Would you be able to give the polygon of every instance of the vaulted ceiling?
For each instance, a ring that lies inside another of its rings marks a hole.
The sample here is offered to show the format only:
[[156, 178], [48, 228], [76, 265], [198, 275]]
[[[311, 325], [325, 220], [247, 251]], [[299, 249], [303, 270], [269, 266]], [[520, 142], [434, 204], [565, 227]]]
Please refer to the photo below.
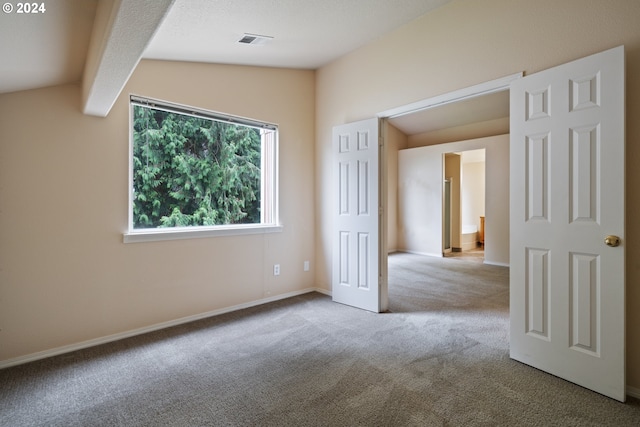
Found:
[[[81, 81], [83, 89], [83, 112], [105, 117], [141, 58], [309, 69], [317, 69], [407, 23], [441, 6], [451, 0], [165, 0], [144, 1], [124, 0], [56, 0], [43, 2], [45, 9], [36, 14], [20, 14], [16, 8], [0, 13], [0, 94]], [[238, 41], [247, 34], [265, 36], [266, 43], [243, 44]]]

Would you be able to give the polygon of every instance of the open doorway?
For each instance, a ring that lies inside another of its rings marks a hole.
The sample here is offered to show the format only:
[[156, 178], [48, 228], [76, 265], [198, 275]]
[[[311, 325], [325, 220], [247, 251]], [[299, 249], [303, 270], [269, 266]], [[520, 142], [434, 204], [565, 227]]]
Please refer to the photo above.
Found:
[[[484, 253], [481, 259], [484, 263], [509, 266], [508, 248], [509, 234], [508, 196], [509, 156], [508, 146], [509, 120], [509, 83], [521, 75], [514, 75], [378, 114], [384, 119], [384, 131], [387, 171], [385, 179], [387, 192], [387, 252], [407, 252], [442, 257], [450, 251], [444, 248], [462, 248], [461, 244], [444, 245], [446, 236], [443, 229], [445, 178], [443, 163], [443, 153], [458, 153], [485, 148], [486, 188], [487, 209], [494, 210], [491, 214], [469, 214], [479, 217], [465, 225], [474, 225], [476, 239]], [[485, 216], [485, 224], [480, 224], [481, 216]], [[457, 234], [448, 237], [455, 239]], [[456, 185], [455, 179], [450, 185]], [[411, 169], [408, 173], [404, 168]]]
[[[483, 155], [482, 163], [485, 179], [479, 178], [484, 184], [483, 191], [469, 190], [481, 194], [482, 201], [486, 199], [484, 208], [467, 213], [464, 218], [477, 217], [477, 221], [466, 220], [477, 230], [470, 233], [472, 242], [478, 247], [480, 255], [472, 262], [477, 265], [509, 267], [509, 86], [507, 81], [520, 76], [510, 76], [496, 88], [480, 93], [466, 93], [452, 94], [450, 100], [438, 99], [430, 106], [413, 112], [396, 110], [382, 113], [387, 169], [384, 179], [387, 193], [387, 253], [392, 255], [387, 258], [390, 289], [397, 274], [397, 264], [408, 255], [427, 255], [458, 264], [458, 260], [473, 261], [443, 256], [454, 253], [453, 248], [461, 248], [459, 254], [469, 253], [472, 248], [454, 244], [452, 232], [446, 233], [444, 227], [446, 187], [456, 181], [445, 175], [443, 158], [446, 153], [472, 152]], [[494, 238], [488, 240], [484, 219], [488, 217], [490, 233]], [[390, 290], [390, 309], [394, 307], [393, 298], [398, 296]], [[417, 283], [426, 282], [425, 278], [413, 277]], [[460, 219], [460, 234], [463, 225]]]
[[[477, 134], [479, 127], [467, 126], [469, 105], [474, 104], [472, 117], [481, 124], [482, 131], [495, 136], [494, 124], [509, 126], [509, 88], [512, 81], [521, 77], [522, 72], [495, 80], [379, 113], [377, 119], [368, 119], [333, 127], [332, 145], [337, 187], [343, 189], [336, 194], [336, 204], [344, 201], [345, 213], [353, 218], [353, 234], [337, 225], [332, 242], [335, 249], [332, 265], [332, 285], [334, 301], [377, 312], [385, 311], [388, 306], [388, 253], [394, 249], [414, 251], [407, 244], [408, 239], [420, 238], [421, 227], [414, 233], [402, 226], [399, 214], [407, 212], [434, 213], [426, 216], [430, 222], [437, 222], [438, 235], [431, 239], [420, 239], [436, 257], [442, 258], [442, 151], [433, 167], [421, 165], [420, 173], [436, 174], [436, 188], [424, 188], [422, 194], [414, 198], [401, 196], [403, 187], [399, 181], [400, 159], [402, 153], [413, 147], [417, 150], [441, 146], [443, 141], [422, 143], [413, 137], [431, 139], [435, 132], [442, 140], [442, 135], [438, 130], [414, 133], [406, 130], [397, 120], [404, 121], [409, 117], [409, 126], [424, 130], [425, 115], [431, 120], [434, 112], [446, 113], [447, 117], [454, 117], [457, 124], [453, 128]], [[460, 151], [487, 148], [487, 159], [496, 158], [496, 169], [487, 165], [507, 188], [501, 192], [508, 201], [509, 166], [508, 135], [503, 133], [500, 138], [492, 136], [459, 143], [465, 147], [459, 147], [454, 142], [449, 151]], [[358, 289], [373, 296], [372, 303], [365, 307], [362, 299], [354, 297], [352, 302], [335, 297], [340, 286], [354, 290]], [[493, 224], [505, 226], [507, 231], [502, 239], [507, 247], [505, 265], [508, 261], [508, 206], [505, 215], [494, 215]], [[359, 161], [356, 156], [339, 160], [342, 155], [364, 151], [371, 155], [371, 161]], [[419, 175], [414, 181], [404, 181], [406, 187], [417, 188], [432, 181]], [[399, 209], [401, 200], [422, 203], [421, 209]], [[494, 118], [496, 109], [488, 107], [495, 99], [506, 113]], [[433, 203], [424, 203], [425, 195], [438, 197]], [[450, 125], [451, 120], [437, 120], [439, 127]], [[334, 215], [337, 224], [342, 211], [336, 208]], [[416, 153], [415, 160], [422, 161], [425, 153]], [[461, 114], [450, 114], [462, 106]], [[358, 214], [360, 208], [365, 208], [364, 214]], [[402, 136], [398, 139], [392, 138], [392, 134]], [[372, 214], [377, 206], [378, 216]], [[445, 131], [447, 139], [453, 135]], [[377, 186], [369, 185], [375, 180]], [[489, 255], [485, 247], [485, 258]], [[370, 144], [376, 140], [380, 144]], [[496, 138], [504, 143], [496, 142]]]
[[442, 223], [443, 245], [443, 256], [480, 262], [484, 261], [485, 227], [485, 186], [486, 150], [483, 148], [466, 151], [445, 153], [443, 157], [443, 219]]

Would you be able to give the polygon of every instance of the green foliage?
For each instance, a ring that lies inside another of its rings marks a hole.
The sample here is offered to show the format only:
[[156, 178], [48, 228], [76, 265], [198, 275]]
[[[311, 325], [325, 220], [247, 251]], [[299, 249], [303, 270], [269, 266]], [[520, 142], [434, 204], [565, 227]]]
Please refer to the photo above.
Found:
[[133, 218], [134, 228], [145, 228], [253, 223], [260, 223], [260, 189], [261, 177], [260, 166], [261, 140], [259, 131], [254, 128], [173, 113], [134, 105], [133, 157], [133, 183], [134, 187]]

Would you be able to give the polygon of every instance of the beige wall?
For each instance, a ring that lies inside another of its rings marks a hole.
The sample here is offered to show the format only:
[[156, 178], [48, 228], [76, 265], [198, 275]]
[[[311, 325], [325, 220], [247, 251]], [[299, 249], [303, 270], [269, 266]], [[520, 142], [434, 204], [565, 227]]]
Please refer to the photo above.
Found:
[[408, 136], [408, 147], [410, 148], [471, 139], [498, 135], [509, 134], [509, 117], [454, 127], [441, 129], [433, 131]]
[[485, 215], [485, 162], [464, 162], [465, 152], [462, 153], [463, 158], [462, 169], [461, 207], [462, 222], [463, 226], [468, 225], [475, 225], [479, 230], [480, 226], [480, 217]]
[[[142, 61], [106, 119], [81, 115], [80, 87], [71, 85], [0, 95], [0, 364], [29, 354], [215, 310], [314, 287], [314, 203], [313, 192], [314, 90], [315, 72], [170, 62]], [[122, 244], [122, 234], [127, 228], [129, 139], [128, 93], [152, 97], [280, 124], [280, 213], [284, 232], [271, 234], [144, 243]], [[281, 276], [272, 276], [272, 264], [281, 263]], [[311, 272], [303, 272], [303, 261], [311, 260]]]
[[398, 248], [398, 213], [397, 209], [398, 203], [398, 151], [407, 147], [409, 137], [388, 122], [384, 126], [385, 131], [384, 138], [387, 154], [387, 217], [387, 248], [388, 252], [395, 252]]
[[[456, 0], [317, 71], [316, 126], [316, 197], [318, 221], [316, 244], [317, 284], [329, 290], [331, 261], [330, 210], [331, 194], [327, 191], [331, 178], [331, 128], [335, 125], [370, 117], [382, 111], [522, 71], [528, 74], [624, 44], [626, 49], [627, 169], [626, 213], [629, 219], [640, 207], [640, 193], [634, 190], [640, 183], [640, 169], [633, 167], [640, 155], [640, 121], [636, 120], [640, 113], [640, 3], [636, 0], [536, 0]], [[633, 260], [640, 258], [640, 224], [628, 219], [626, 240], [627, 258], [627, 378], [629, 386], [640, 387], [640, 331], [632, 326], [640, 324], [640, 269]]]

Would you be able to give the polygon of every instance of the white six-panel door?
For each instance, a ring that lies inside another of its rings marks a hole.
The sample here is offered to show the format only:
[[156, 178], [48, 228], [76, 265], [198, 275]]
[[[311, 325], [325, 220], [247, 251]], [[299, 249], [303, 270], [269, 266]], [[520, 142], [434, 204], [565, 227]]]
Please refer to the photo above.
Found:
[[333, 220], [332, 299], [337, 302], [376, 312], [383, 311], [380, 294], [379, 229], [379, 137], [378, 118], [365, 120], [334, 127], [333, 132], [334, 185], [333, 192]]
[[[525, 77], [511, 83], [510, 214], [510, 352], [512, 358], [621, 401], [625, 401], [624, 198], [624, 48], [620, 47]], [[618, 247], [612, 236], [605, 244], [608, 235], [621, 238]]]

